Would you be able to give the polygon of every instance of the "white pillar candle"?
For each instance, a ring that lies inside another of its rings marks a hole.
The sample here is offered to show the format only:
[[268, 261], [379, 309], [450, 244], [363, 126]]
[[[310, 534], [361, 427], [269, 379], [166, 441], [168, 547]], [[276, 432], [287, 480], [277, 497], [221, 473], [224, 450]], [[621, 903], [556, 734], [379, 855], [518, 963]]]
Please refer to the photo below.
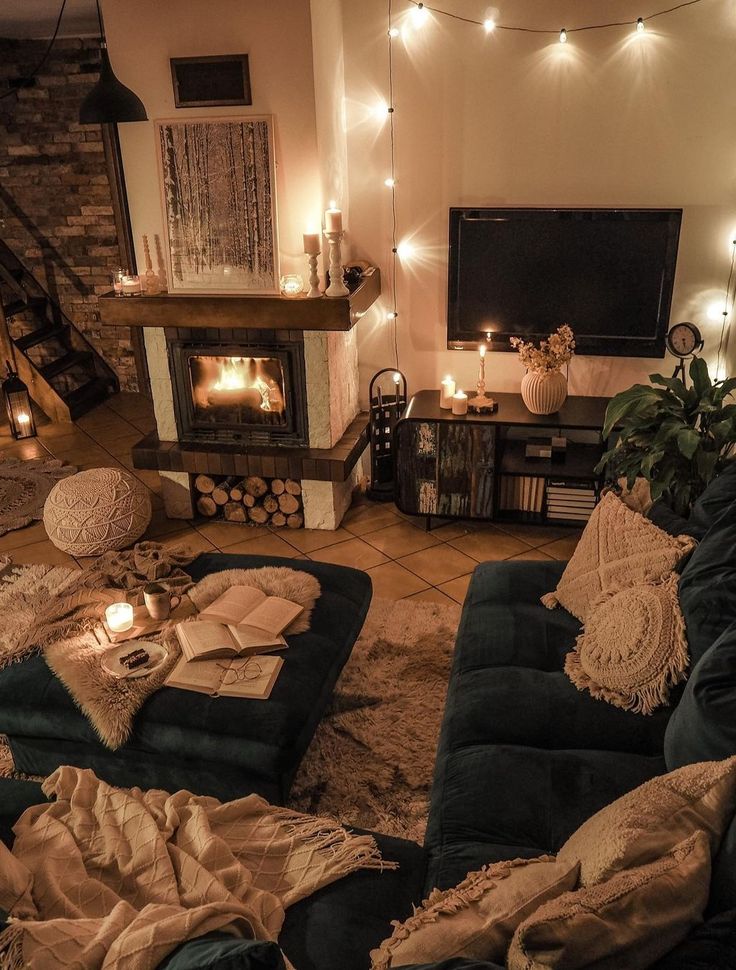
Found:
[[133, 624], [133, 606], [125, 601], [112, 604], [106, 608], [105, 613], [106, 622], [111, 632], [117, 633], [129, 630]]
[[455, 394], [456, 386], [455, 382], [449, 375], [441, 382], [440, 397], [440, 408], [445, 409], [451, 409], [453, 396]]
[[335, 207], [334, 203], [331, 203], [330, 207], [325, 212], [325, 232], [343, 232], [342, 211]]
[[463, 390], [459, 390], [453, 395], [452, 402], [452, 414], [460, 416], [467, 414], [468, 406], [468, 399], [466, 394]]
[[303, 235], [304, 253], [308, 255], [319, 255], [321, 252], [321, 233], [304, 233]]

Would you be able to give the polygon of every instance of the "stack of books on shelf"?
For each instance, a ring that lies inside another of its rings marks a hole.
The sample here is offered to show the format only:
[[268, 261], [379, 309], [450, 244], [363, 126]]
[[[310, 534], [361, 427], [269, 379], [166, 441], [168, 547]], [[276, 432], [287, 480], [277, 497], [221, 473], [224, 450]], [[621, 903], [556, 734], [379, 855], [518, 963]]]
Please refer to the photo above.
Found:
[[585, 483], [548, 479], [546, 487], [547, 513], [547, 520], [588, 521], [597, 502], [596, 490], [593, 486]]
[[167, 678], [167, 686], [221, 696], [268, 699], [285, 660], [279, 656], [270, 656], [271, 652], [284, 650], [288, 645], [282, 633], [304, 610], [300, 605], [277, 596], [269, 596], [254, 587], [241, 585], [231, 587], [198, 615], [195, 620], [177, 624], [175, 628], [182, 652], [180, 659]]

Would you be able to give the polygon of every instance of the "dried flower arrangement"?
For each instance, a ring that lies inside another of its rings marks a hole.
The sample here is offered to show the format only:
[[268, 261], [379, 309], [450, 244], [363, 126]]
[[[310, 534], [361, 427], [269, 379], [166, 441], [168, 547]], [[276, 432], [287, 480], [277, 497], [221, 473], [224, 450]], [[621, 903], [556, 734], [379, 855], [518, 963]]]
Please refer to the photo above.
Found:
[[566, 324], [560, 327], [537, 347], [533, 342], [526, 342], [518, 337], [510, 337], [510, 343], [517, 351], [522, 364], [529, 370], [544, 376], [559, 371], [563, 365], [569, 362], [574, 354], [575, 344], [574, 334], [571, 328]]

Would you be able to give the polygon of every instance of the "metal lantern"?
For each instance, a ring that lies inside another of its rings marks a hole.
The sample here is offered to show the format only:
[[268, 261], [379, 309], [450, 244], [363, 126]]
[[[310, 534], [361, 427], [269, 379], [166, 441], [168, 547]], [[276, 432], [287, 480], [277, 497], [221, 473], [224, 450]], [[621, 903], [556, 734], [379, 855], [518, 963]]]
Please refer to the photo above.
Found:
[[369, 387], [371, 474], [371, 485], [367, 492], [370, 498], [380, 501], [391, 501], [394, 496], [394, 429], [407, 404], [407, 384], [405, 376], [400, 372], [390, 368], [386, 368], [374, 374]]
[[2, 384], [2, 390], [7, 412], [10, 430], [15, 439], [34, 437], [37, 433], [30, 399], [27, 387], [13, 370], [9, 362], [6, 362], [7, 375]]

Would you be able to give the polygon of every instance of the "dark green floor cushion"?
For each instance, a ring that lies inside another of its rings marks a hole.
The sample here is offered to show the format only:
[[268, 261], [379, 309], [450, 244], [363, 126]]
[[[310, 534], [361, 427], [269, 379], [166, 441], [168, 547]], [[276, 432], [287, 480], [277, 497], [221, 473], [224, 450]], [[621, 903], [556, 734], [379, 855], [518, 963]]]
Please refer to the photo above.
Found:
[[[146, 772], [146, 784], [161, 787], [154, 779], [162, 760], [187, 765], [213, 766], [214, 774], [220, 774], [220, 765], [238, 769], [247, 782], [238, 793], [245, 793], [254, 778], [260, 778], [285, 794], [307, 746], [331, 698], [334, 686], [363, 624], [371, 598], [371, 581], [365, 573], [344, 567], [270, 557], [209, 554], [199, 556], [188, 569], [195, 581], [210, 573], [232, 568], [253, 568], [265, 565], [286, 565], [304, 570], [317, 577], [323, 590], [312, 615], [311, 630], [291, 639], [283, 668], [268, 701], [213, 697], [164, 687], [149, 698], [137, 716], [130, 741], [116, 752], [109, 752], [97, 739], [91, 726], [40, 656], [0, 671], [0, 732], [11, 737], [43, 740], [47, 756], [57, 741], [67, 744], [67, 752], [83, 747], [94, 759], [100, 776], [122, 785], [130, 782], [110, 775], [124, 762]], [[51, 767], [47, 758], [33, 766], [30, 746], [25, 748], [24, 770], [44, 773], [66, 760], [61, 744], [57, 760]], [[179, 786], [203, 790], [195, 775], [189, 784]]]
[[697, 663], [711, 645], [736, 619], [736, 503], [732, 503], [712, 525], [684, 567], [679, 587], [680, 603], [685, 620], [688, 642], [692, 664]]
[[212, 933], [195, 940], [190, 941], [179, 947], [159, 965], [158, 970], [284, 970], [285, 965], [278, 945], [262, 941], [235, 939], [230, 935], [222, 933]]

